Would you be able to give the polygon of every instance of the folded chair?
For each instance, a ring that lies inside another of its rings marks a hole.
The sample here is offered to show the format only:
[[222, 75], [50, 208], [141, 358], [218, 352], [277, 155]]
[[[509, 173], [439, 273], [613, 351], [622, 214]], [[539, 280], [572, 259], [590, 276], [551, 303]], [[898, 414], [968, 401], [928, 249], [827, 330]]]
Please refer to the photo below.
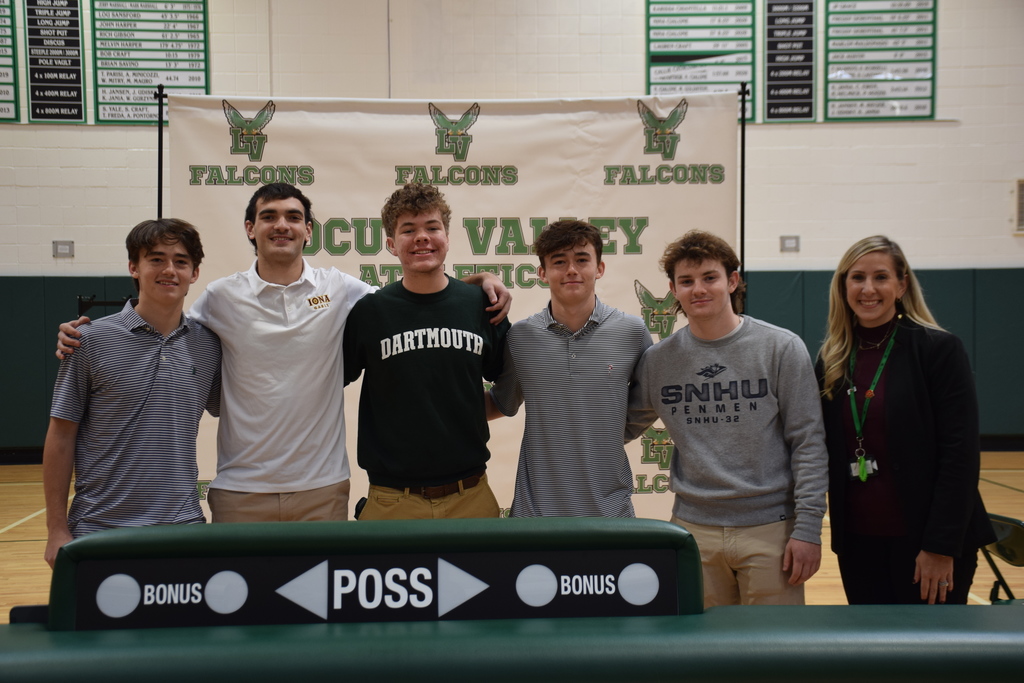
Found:
[[[1010, 604], [1014, 602], [1024, 603], [1024, 600], [1015, 600], [1014, 595], [994, 561], [993, 556], [1015, 567], [1024, 567], [1024, 522], [1016, 519], [990, 513], [989, 518], [997, 537], [995, 542], [981, 549], [984, 556], [995, 575], [996, 579], [990, 593], [990, 600], [992, 604]], [[1007, 599], [1000, 599], [1000, 589], [1005, 592]]]

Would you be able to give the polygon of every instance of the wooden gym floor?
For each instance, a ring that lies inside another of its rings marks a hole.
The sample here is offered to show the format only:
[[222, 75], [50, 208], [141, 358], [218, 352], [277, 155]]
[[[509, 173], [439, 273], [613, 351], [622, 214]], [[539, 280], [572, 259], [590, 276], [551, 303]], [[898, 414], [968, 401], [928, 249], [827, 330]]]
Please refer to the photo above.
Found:
[[[0, 623], [8, 623], [10, 607], [17, 605], [44, 604], [48, 602], [50, 570], [43, 560], [46, 535], [44, 499], [39, 465], [0, 465]], [[1024, 452], [983, 453], [980, 489], [988, 511], [1017, 519], [1024, 519]], [[826, 516], [823, 538], [823, 559], [821, 571], [807, 583], [807, 603], [812, 605], [845, 604], [836, 558], [829, 550], [829, 524]], [[969, 604], [989, 604], [988, 597], [993, 581], [993, 573], [979, 553], [979, 565]], [[997, 560], [998, 567], [1017, 596], [1024, 598], [1024, 568], [1011, 567]]]

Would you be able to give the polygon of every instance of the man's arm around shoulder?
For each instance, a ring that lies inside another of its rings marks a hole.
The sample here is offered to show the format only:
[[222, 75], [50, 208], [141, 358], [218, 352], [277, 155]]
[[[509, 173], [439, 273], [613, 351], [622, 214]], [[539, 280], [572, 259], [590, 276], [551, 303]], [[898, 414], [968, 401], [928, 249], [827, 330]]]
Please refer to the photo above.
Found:
[[56, 356], [59, 360], [63, 360], [73, 354], [76, 348], [80, 347], [81, 344], [79, 340], [81, 333], [77, 329], [80, 325], [89, 323], [92, 320], [87, 316], [82, 316], [76, 320], [65, 322], [59, 326]]
[[482, 288], [490, 305], [484, 309], [494, 314], [490, 320], [491, 324], [497, 325], [506, 319], [510, 310], [512, 297], [508, 289], [497, 275], [484, 271], [464, 277], [462, 281], [468, 284], [476, 285]]

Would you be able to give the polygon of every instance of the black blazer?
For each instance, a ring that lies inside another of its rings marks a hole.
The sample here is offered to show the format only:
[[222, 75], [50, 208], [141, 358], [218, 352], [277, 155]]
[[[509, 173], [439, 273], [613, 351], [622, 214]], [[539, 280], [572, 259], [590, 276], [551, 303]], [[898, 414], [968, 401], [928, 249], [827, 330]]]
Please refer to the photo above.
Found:
[[[922, 550], [958, 558], [996, 540], [979, 492], [980, 452], [978, 407], [973, 374], [963, 343], [951, 333], [925, 328], [905, 317], [898, 323], [894, 346], [886, 368], [885, 427], [888, 450], [910, 537], [919, 541]], [[829, 507], [833, 551], [841, 555], [846, 528], [845, 496], [850, 480], [843, 410], [849, 410], [845, 380], [833, 393], [833, 400], [822, 400], [829, 457]], [[816, 368], [820, 383], [823, 372], [820, 359]]]

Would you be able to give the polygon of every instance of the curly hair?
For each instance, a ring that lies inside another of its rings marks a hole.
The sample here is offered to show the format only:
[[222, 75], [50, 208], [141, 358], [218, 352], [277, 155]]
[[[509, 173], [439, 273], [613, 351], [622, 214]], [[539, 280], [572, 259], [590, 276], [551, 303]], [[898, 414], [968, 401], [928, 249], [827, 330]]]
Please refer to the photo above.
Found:
[[855, 343], [854, 322], [855, 316], [847, 301], [846, 281], [849, 270], [865, 255], [876, 252], [888, 254], [892, 259], [896, 277], [906, 285], [906, 291], [897, 302], [897, 311], [923, 326], [941, 330], [925, 302], [921, 287], [899, 245], [885, 236], [877, 235], [862, 239], [850, 247], [841, 259], [832, 279], [829, 295], [829, 309], [826, 334], [819, 355], [823, 370], [822, 385], [822, 396], [831, 400], [837, 387], [846, 379], [849, 358]]
[[382, 209], [381, 216], [385, 232], [387, 237], [394, 238], [398, 217], [408, 213], [417, 216], [434, 211], [439, 211], [446, 231], [448, 233], [451, 216], [451, 209], [441, 192], [435, 186], [421, 183], [410, 183], [390, 195]]
[[[740, 262], [733, 248], [723, 239], [706, 231], [690, 230], [681, 238], [671, 243], [666, 247], [659, 264], [670, 280], [674, 282], [676, 265], [681, 261], [699, 263], [706, 260], [719, 262], [723, 265], [727, 278], [739, 270]], [[740, 278], [738, 285], [731, 295], [731, 300], [734, 313], [743, 313], [746, 285]], [[681, 305], [676, 301], [670, 312], [675, 313], [684, 312]]]

